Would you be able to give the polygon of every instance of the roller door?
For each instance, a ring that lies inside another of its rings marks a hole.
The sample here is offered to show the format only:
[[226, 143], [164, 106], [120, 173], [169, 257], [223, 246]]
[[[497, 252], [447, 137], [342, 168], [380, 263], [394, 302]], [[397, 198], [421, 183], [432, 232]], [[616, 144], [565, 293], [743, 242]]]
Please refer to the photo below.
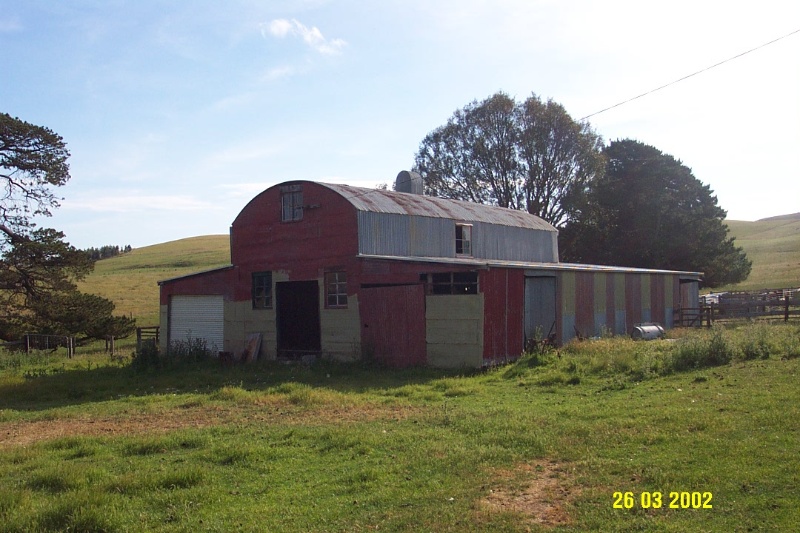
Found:
[[190, 338], [194, 339], [201, 338], [205, 340], [208, 348], [214, 353], [223, 350], [223, 297], [219, 295], [205, 295], [201, 296], [172, 296], [170, 304], [169, 329], [169, 342], [176, 342], [186, 341]]

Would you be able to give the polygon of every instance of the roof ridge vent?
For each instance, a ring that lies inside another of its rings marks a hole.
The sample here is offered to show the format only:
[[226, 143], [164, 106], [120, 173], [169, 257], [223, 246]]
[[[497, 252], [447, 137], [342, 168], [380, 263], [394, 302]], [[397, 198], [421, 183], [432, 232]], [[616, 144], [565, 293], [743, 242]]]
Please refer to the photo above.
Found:
[[412, 171], [407, 171], [403, 170], [396, 177], [394, 189], [398, 192], [402, 192], [414, 194], [423, 195], [424, 193], [423, 179], [419, 173]]

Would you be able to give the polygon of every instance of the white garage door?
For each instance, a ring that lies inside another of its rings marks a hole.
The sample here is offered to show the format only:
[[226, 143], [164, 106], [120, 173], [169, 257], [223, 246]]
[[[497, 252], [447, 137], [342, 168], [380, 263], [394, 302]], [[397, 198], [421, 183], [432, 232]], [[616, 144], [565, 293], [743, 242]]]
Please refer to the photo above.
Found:
[[173, 296], [170, 303], [169, 330], [169, 342], [183, 342], [189, 339], [204, 339], [209, 349], [214, 353], [223, 350], [223, 297], [215, 295], [205, 295], [201, 296]]

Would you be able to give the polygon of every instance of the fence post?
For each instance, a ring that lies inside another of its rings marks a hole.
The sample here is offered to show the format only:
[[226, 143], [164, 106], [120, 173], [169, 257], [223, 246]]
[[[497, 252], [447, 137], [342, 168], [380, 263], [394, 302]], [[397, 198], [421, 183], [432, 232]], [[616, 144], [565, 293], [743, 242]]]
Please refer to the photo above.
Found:
[[789, 318], [789, 296], [787, 291], [784, 295], [785, 304], [784, 319], [785, 322], [788, 322]]

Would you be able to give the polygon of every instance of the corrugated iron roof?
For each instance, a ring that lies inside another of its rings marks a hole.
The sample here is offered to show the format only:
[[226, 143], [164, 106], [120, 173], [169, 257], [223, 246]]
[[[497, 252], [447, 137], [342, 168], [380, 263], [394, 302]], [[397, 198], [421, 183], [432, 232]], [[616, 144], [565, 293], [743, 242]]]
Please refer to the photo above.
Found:
[[671, 270], [599, 265], [563, 263], [523, 262], [519, 261], [493, 260], [459, 257], [453, 258], [404, 256], [406, 257], [369, 254], [358, 254], [359, 259], [388, 260], [406, 262], [431, 263], [458, 265], [480, 268], [516, 268], [530, 270], [553, 271], [625, 273], [652, 274], [664, 274], [679, 275], [683, 278], [690, 279], [702, 279], [703, 272], [679, 271]]
[[336, 192], [349, 201], [357, 210], [370, 212], [400, 214], [452, 219], [466, 222], [475, 221], [507, 226], [520, 227], [545, 231], [557, 232], [556, 228], [539, 217], [523, 211], [462, 201], [377, 189], [371, 189], [339, 184], [317, 183]]

